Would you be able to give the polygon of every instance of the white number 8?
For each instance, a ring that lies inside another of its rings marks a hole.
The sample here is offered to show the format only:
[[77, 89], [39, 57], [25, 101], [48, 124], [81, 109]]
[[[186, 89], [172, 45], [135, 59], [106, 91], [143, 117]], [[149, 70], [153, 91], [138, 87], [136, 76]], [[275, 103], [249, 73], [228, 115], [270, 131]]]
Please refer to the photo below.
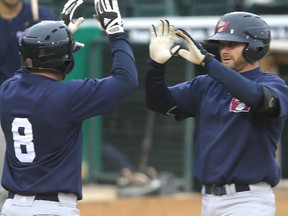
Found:
[[32, 163], [35, 158], [35, 152], [33, 140], [33, 135], [32, 126], [28, 119], [26, 118], [15, 118], [12, 123], [12, 132], [13, 136], [15, 153], [20, 162], [25, 162]]

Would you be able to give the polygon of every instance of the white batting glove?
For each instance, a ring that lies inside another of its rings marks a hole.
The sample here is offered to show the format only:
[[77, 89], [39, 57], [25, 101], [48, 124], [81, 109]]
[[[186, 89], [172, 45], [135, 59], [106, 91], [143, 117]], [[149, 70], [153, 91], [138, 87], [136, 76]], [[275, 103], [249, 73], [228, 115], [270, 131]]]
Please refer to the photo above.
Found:
[[106, 32], [108, 35], [117, 33], [122, 32], [124, 32], [123, 23], [119, 9], [117, 0], [111, 0], [112, 2], [112, 6], [109, 0], [94, 0], [96, 13], [94, 16], [100, 23], [102, 27]]
[[174, 47], [175, 34], [175, 30], [174, 26], [170, 25], [168, 20], [160, 20], [158, 24], [158, 28], [157, 33], [154, 25], [150, 25], [150, 43], [149, 48], [150, 58], [155, 61], [161, 64], [165, 63], [177, 52], [180, 47], [179, 45], [175, 46]]
[[204, 67], [210, 62], [213, 57], [213, 55], [207, 52], [200, 43], [198, 43], [185, 31], [181, 29], [177, 29], [175, 32], [176, 36], [182, 40], [187, 46], [189, 50], [190, 51], [188, 51], [184, 49], [180, 49], [178, 52], [179, 55], [189, 61], [193, 63], [193, 64], [200, 65]]
[[83, 0], [68, 0], [64, 6], [64, 7], [61, 13], [60, 14], [59, 19], [63, 21], [68, 27], [70, 29], [71, 33], [75, 33], [83, 22], [84, 22], [84, 18], [82, 17], [78, 18], [74, 23], [73, 21], [73, 17], [74, 13], [78, 6], [80, 6], [83, 2]]

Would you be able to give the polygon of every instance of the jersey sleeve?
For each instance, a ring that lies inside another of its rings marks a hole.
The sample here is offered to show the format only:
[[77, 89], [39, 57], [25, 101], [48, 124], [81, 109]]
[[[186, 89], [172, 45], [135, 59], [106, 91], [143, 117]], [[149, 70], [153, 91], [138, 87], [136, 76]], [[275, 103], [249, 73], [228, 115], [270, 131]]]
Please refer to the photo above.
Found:
[[253, 107], [254, 108], [258, 108], [262, 101], [263, 95], [262, 89], [260, 85], [255, 82], [244, 77], [235, 71], [227, 67], [215, 59], [214, 59], [209, 63], [208, 67], [208, 71], [209, 69], [208, 75], [218, 82], [229, 92], [235, 97], [249, 106]]
[[82, 121], [93, 116], [107, 114], [113, 112], [118, 104], [132, 93], [138, 86], [138, 77], [133, 53], [130, 45], [126, 38], [126, 33], [119, 33], [110, 37], [111, 47], [113, 58], [112, 68], [110, 72], [110, 76], [99, 79], [94, 79], [74, 80], [67, 82], [67, 94], [69, 98], [70, 109], [76, 121]]
[[265, 80], [262, 81], [261, 84], [271, 89], [277, 96], [279, 102], [280, 108], [280, 112], [278, 116], [276, 117], [281, 118], [286, 117], [288, 112], [288, 88], [287, 84], [284, 80], [279, 77], [275, 75], [270, 73], [266, 73]]
[[288, 92], [287, 91], [287, 84], [279, 77], [271, 73], [267, 73], [262, 72], [263, 76], [259, 79], [251, 80], [246, 78], [240, 74], [225, 66], [216, 60], [214, 58], [208, 66], [208, 71], [209, 69], [208, 75], [218, 82], [229, 92], [235, 97], [243, 102], [249, 106], [255, 109], [262, 105], [264, 95], [262, 86], [269, 87], [272, 91], [276, 93], [280, 100], [280, 117], [286, 112]]
[[165, 71], [166, 65], [164, 64], [160, 64], [152, 60], [150, 60], [148, 64], [148, 67], [145, 82], [145, 88], [146, 104], [149, 109], [153, 111], [165, 114], [172, 108], [176, 105], [167, 86], [165, 82]]
[[196, 109], [196, 104], [199, 100], [201, 88], [200, 80], [203, 77], [194, 78], [192, 81], [180, 83], [174, 86], [167, 87], [165, 80], [165, 65], [159, 64], [151, 60], [150, 60], [146, 77], [145, 89], [146, 97], [146, 103], [148, 108], [153, 111], [168, 115], [174, 116], [178, 120], [182, 120], [188, 117], [195, 115]]

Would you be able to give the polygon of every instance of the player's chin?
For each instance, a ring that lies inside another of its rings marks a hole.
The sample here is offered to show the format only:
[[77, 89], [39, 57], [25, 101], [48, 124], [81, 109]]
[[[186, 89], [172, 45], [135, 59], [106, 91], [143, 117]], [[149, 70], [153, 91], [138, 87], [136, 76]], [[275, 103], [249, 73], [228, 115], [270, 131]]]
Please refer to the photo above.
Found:
[[224, 65], [230, 68], [233, 68], [233, 64], [234, 65], [232, 61], [233, 60], [227, 60], [223, 59], [222, 62]]

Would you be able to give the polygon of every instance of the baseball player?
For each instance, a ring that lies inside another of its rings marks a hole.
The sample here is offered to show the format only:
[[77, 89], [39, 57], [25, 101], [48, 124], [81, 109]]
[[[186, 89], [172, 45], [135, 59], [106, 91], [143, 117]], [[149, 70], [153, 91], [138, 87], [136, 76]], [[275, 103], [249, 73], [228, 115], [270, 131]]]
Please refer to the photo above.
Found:
[[[19, 54], [19, 42], [26, 28], [27, 24], [33, 20], [31, 9], [31, 4], [27, 3], [22, 0], [13, 0], [15, 1], [7, 0], [0, 0], [0, 40], [1, 44], [0, 49], [0, 85], [7, 79], [13, 76], [15, 72], [21, 65]], [[39, 19], [44, 20], [56, 20], [55, 14], [51, 11], [44, 7], [40, 5], [39, 8]]]
[[[16, 70], [20, 67], [19, 46], [19, 41], [26, 27], [27, 22], [29, 22], [33, 20], [31, 9], [31, 5], [28, 3], [26, 3], [22, 0], [0, 0], [0, 65], [0, 85], [7, 79], [13, 76]], [[4, 136], [0, 128], [0, 178], [1, 180], [5, 148], [5, 141]], [[47, 19], [51, 20], [56, 18], [54, 14], [49, 10], [41, 5], [39, 8], [39, 18], [43, 20]], [[0, 184], [0, 210], [7, 197], [7, 191], [4, 190]]]
[[[152, 25], [150, 29], [151, 34], [150, 49], [150, 58], [146, 80], [146, 95], [148, 109], [167, 115], [173, 116], [178, 120], [183, 120], [190, 117], [196, 117], [196, 139], [194, 147], [193, 168], [196, 179], [202, 184], [202, 216], [245, 216], [275, 216], [275, 200], [272, 188], [279, 182], [280, 174], [275, 159], [275, 152], [287, 113], [288, 103], [288, 88], [284, 80], [271, 73], [261, 71], [259, 60], [269, 53], [270, 31], [265, 21], [255, 14], [244, 12], [231, 12], [222, 16], [216, 26], [215, 34], [208, 38], [206, 42], [217, 43], [219, 47], [221, 62], [215, 59], [213, 55], [209, 53], [186, 32], [180, 29], [176, 29], [166, 20], [159, 20], [158, 30]], [[167, 62], [172, 56], [177, 54], [193, 64], [203, 66], [207, 74], [196, 77], [189, 81], [168, 87], [165, 83], [165, 69]], [[183, 42], [186, 48], [181, 48], [181, 44], [175, 44], [175, 36]]]
[[[42, 21], [26, 30], [20, 44], [20, 51], [23, 65], [13, 77], [4, 82], [0, 88], [0, 107], [1, 123], [7, 143], [2, 183], [3, 187], [9, 192], [8, 198], [4, 204], [1, 215], [14, 216], [35, 216], [39, 215], [76, 216], [80, 215], [76, 205], [77, 201], [82, 199], [81, 171], [82, 153], [82, 134], [81, 127], [84, 120], [96, 116], [113, 112], [119, 102], [131, 94], [138, 87], [138, 79], [134, 56], [123, 27], [123, 22], [119, 10], [117, 0], [113, 0], [111, 5], [109, 1], [95, 0], [96, 16], [109, 38], [113, 57], [111, 75], [101, 79], [83, 79], [61, 82], [73, 69], [74, 62], [73, 53], [84, 46], [73, 39], [72, 32], [75, 32], [83, 20], [79, 18], [76, 23], [72, 22], [73, 7], [77, 7], [77, 0], [70, 0], [66, 3], [72, 5], [64, 10], [65, 15], [62, 21]], [[66, 24], [69, 18], [68, 28]]]

